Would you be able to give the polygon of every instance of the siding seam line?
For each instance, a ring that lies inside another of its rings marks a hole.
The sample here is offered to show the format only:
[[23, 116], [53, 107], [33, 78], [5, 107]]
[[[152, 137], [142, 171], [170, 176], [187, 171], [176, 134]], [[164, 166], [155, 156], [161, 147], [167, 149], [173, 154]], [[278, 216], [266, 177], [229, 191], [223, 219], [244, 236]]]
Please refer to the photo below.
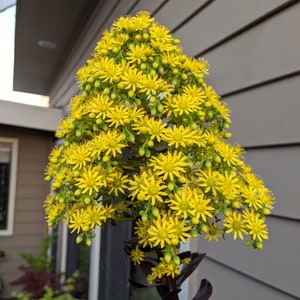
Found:
[[283, 80], [292, 78], [300, 75], [300, 70], [286, 74], [280, 75], [280, 76], [265, 80], [258, 83], [253, 84], [246, 87], [242, 87], [242, 88], [225, 93], [221, 95], [220, 95], [223, 99], [227, 97], [241, 93], [249, 90], [264, 86], [278, 82]]
[[300, 142], [293, 142], [289, 143], [280, 144], [264, 145], [259, 145], [243, 146], [243, 149], [248, 150], [265, 149], [271, 148], [275, 148], [292, 147], [296, 147], [300, 146]]
[[167, 2], [169, 2], [169, 0], [166, 0], [164, 1], [153, 11], [152, 16], [156, 16], [155, 15], [162, 7], [166, 5]]
[[140, 0], [136, 0], [134, 4], [127, 10], [127, 14], [131, 14], [129, 13], [135, 8], [139, 1]]
[[209, 0], [207, 1], [192, 13], [185, 19], [171, 30], [169, 31], [172, 32], [174, 35], [174, 31], [175, 32], [187, 23], [196, 16], [203, 10], [208, 6], [216, 0]]
[[300, 219], [298, 219], [293, 217], [283, 216], [276, 214], [270, 214], [272, 215], [268, 215], [267, 218], [282, 219], [288, 221], [290, 221], [298, 223], [300, 222]]

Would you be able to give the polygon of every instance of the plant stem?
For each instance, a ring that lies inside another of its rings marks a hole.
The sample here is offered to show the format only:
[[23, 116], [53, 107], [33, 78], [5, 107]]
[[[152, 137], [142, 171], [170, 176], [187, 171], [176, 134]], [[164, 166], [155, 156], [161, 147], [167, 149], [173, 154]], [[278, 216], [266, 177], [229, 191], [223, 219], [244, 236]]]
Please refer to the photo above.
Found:
[[[168, 288], [170, 293], [174, 291], [177, 291], [178, 288], [177, 287], [175, 279], [170, 276], [167, 276], [165, 277]], [[168, 300], [179, 300], [178, 293], [173, 293], [175, 294], [171, 294], [168, 298], [165, 299]]]

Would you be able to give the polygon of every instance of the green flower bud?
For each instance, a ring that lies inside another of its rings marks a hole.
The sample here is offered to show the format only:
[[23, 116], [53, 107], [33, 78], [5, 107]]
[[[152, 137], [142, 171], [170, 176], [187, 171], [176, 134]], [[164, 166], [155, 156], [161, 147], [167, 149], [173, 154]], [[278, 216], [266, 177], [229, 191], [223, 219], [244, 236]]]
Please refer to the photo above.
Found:
[[170, 253], [165, 253], [164, 256], [164, 260], [166, 263], [170, 263], [172, 259], [172, 257]]
[[151, 211], [154, 216], [157, 217], [159, 216], [159, 209], [156, 207], [152, 207]]
[[180, 257], [176, 255], [177, 256], [173, 256], [172, 260], [174, 261], [176, 265], [180, 265]]
[[147, 213], [143, 213], [141, 217], [142, 221], [144, 222], [148, 221], [148, 214]]

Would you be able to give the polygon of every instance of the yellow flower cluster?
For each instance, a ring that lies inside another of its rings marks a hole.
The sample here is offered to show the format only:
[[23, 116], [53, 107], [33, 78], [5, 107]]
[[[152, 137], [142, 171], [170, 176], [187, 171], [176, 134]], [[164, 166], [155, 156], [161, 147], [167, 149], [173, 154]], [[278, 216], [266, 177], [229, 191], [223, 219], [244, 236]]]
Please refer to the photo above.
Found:
[[117, 222], [127, 220], [135, 221], [134, 232], [138, 242], [131, 255], [134, 263], [140, 263], [145, 257], [144, 248], [159, 249], [159, 264], [154, 268], [149, 282], [166, 275], [174, 277], [179, 272], [180, 260], [176, 252], [180, 242], [203, 233], [208, 240], [216, 240], [224, 234], [233, 233], [233, 239], [248, 237], [248, 244], [252, 244], [254, 248], [261, 248], [263, 240], [269, 239], [264, 216], [270, 214], [274, 200], [271, 193], [243, 161], [243, 149], [238, 145], [231, 145], [225, 141], [232, 135], [228, 131], [230, 123], [228, 108], [212, 88], [203, 81], [208, 71], [208, 63], [203, 59], [189, 58], [182, 53], [178, 40], [173, 38], [168, 29], [158, 24], [144, 11], [133, 17], [123, 16], [115, 22], [110, 30], [104, 33], [88, 63], [78, 71], [77, 76], [81, 92], [70, 100], [70, 114], [60, 123], [56, 136], [64, 142], [52, 150], [46, 172], [46, 179], [52, 181], [52, 191], [45, 201], [48, 224], [53, 227], [63, 220], [67, 222], [70, 229], [78, 234], [77, 241], [86, 240], [90, 245], [94, 227], [110, 221]]

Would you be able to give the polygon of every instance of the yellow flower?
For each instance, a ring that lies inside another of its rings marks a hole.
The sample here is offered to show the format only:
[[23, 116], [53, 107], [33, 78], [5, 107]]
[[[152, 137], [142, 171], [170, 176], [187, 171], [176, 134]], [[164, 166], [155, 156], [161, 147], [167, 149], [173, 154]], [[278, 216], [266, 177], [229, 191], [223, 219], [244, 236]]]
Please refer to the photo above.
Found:
[[131, 255], [130, 256], [132, 260], [135, 265], [138, 264], [139, 264], [144, 260], [145, 256], [144, 252], [137, 246], [131, 251]]
[[151, 221], [147, 220], [146, 221], [141, 219], [140, 219], [136, 222], [135, 223], [134, 232], [135, 234], [138, 238], [138, 243], [144, 247], [148, 246], [152, 246], [152, 244], [149, 240], [150, 235], [149, 233], [149, 229], [151, 225]]
[[133, 122], [140, 123], [144, 116], [145, 116], [146, 112], [143, 108], [136, 106], [132, 107], [129, 107], [128, 110], [128, 116], [131, 122]]
[[137, 45], [130, 47], [126, 54], [126, 59], [131, 63], [137, 63], [139, 64], [147, 59], [147, 57], [146, 53], [151, 55], [152, 50], [151, 49], [150, 47], [144, 44], [140, 44], [142, 45]]
[[87, 110], [91, 113], [95, 114], [95, 118], [98, 119], [105, 120], [108, 112], [112, 108], [114, 103], [107, 95], [103, 94], [98, 94], [90, 100], [87, 104]]
[[63, 147], [61, 146], [55, 146], [52, 150], [52, 151], [49, 156], [49, 160], [52, 164], [56, 164], [59, 163], [60, 158], [62, 154]]
[[105, 154], [107, 155], [111, 155], [111, 153], [113, 157], [116, 157], [118, 153], [121, 154], [122, 152], [122, 148], [126, 147], [128, 145], [124, 143], [123, 144], [124, 138], [125, 137], [118, 132], [119, 131], [113, 130], [108, 130], [104, 136], [103, 137], [107, 149]]
[[82, 189], [82, 193], [87, 193], [88, 195], [92, 195], [93, 191], [98, 192], [99, 186], [101, 186], [103, 182], [103, 178], [99, 171], [98, 167], [90, 165], [82, 169], [82, 172], [78, 178], [75, 178], [77, 186]]
[[164, 26], [159, 25], [157, 24], [153, 24], [153, 26], [149, 28], [149, 32], [151, 36], [151, 39], [162, 41], [166, 42], [171, 41], [172, 37], [169, 31], [169, 29]]
[[142, 11], [137, 13], [136, 17], [134, 17], [132, 18], [133, 24], [133, 29], [136, 30], [141, 30], [148, 27], [149, 25], [150, 27], [152, 22], [153, 24], [154, 18], [151, 18], [149, 12], [145, 11]]
[[180, 264], [177, 264], [175, 261], [171, 260], [171, 261], [167, 263], [162, 259], [161, 259], [160, 263], [156, 266], [152, 268], [151, 269], [151, 274], [148, 275], [147, 279], [149, 283], [151, 283], [158, 278], [159, 279], [163, 277], [164, 276], [169, 276], [173, 278], [175, 278], [176, 275], [180, 274]]
[[80, 169], [87, 165], [88, 162], [91, 161], [89, 148], [88, 148], [86, 143], [76, 146], [74, 149], [74, 146], [72, 150], [69, 154], [68, 163], [72, 165], [74, 169], [80, 168]]
[[207, 169], [209, 170], [201, 171], [197, 173], [198, 177], [197, 184], [198, 182], [199, 186], [203, 188], [204, 193], [207, 193], [212, 192], [213, 195], [216, 196], [219, 189], [219, 185], [220, 173], [217, 171], [212, 171], [212, 169]]
[[217, 94], [214, 89], [210, 86], [205, 85], [205, 93], [208, 100], [211, 104], [215, 104], [216, 103], [220, 100], [220, 96], [218, 95]]
[[263, 204], [266, 208], [271, 209], [273, 208], [273, 205], [275, 201], [275, 199], [271, 191], [266, 188], [267, 187], [261, 186], [259, 190], [259, 196]]
[[226, 197], [227, 201], [237, 196], [240, 191], [239, 192], [240, 184], [239, 180], [237, 177], [234, 173], [230, 173], [226, 171], [224, 174], [220, 174], [218, 184], [219, 182], [219, 191]]
[[202, 131], [200, 130], [193, 130], [192, 131], [190, 127], [185, 127], [182, 125], [179, 126], [175, 125], [172, 127], [166, 128], [164, 131], [164, 135], [163, 140], [167, 142], [169, 147], [170, 146], [174, 146], [175, 148], [184, 147], [182, 148], [188, 147], [194, 144], [196, 144], [199, 146], [204, 146], [205, 142], [205, 141], [202, 135]]
[[71, 228], [71, 233], [75, 232], [76, 230], [77, 234], [82, 231], [87, 231], [90, 229], [89, 222], [89, 217], [85, 209], [75, 209], [77, 210], [73, 210], [72, 213], [69, 213], [68, 217], [68, 226], [70, 230]]
[[113, 59], [106, 57], [101, 57], [100, 59], [95, 62], [93, 68], [95, 76], [100, 78], [105, 82], [113, 83], [114, 82], [118, 82], [122, 72], [122, 68], [117, 64], [115, 63]]
[[[186, 222], [186, 220], [185, 219], [181, 219], [176, 216], [169, 216], [169, 221], [172, 223], [173, 227], [175, 230], [174, 235], [175, 233], [176, 237], [175, 241], [180, 241], [184, 243], [187, 241], [185, 240], [191, 237], [191, 235], [189, 232], [190, 232], [191, 228], [190, 226], [185, 224]], [[178, 245], [172, 241], [171, 241], [174, 246]]]
[[86, 108], [85, 105], [82, 104], [72, 108], [72, 116], [73, 116], [75, 120], [81, 120], [84, 114], [85, 116], [86, 112]]
[[88, 146], [90, 151], [90, 156], [92, 160], [99, 160], [101, 156], [102, 153], [107, 150], [107, 143], [106, 143], [104, 138], [104, 134], [100, 134], [96, 136], [93, 139], [88, 142]]
[[180, 215], [184, 217], [185, 219], [187, 218], [190, 211], [190, 201], [192, 193], [192, 190], [188, 187], [182, 187], [178, 192], [174, 194], [174, 198], [171, 198], [168, 202], [170, 203], [169, 206], [172, 210], [176, 212], [176, 215]]
[[118, 127], [126, 124], [129, 123], [128, 110], [126, 107], [118, 106], [114, 106], [107, 114], [107, 122], [108, 122], [110, 127]]
[[72, 180], [72, 176], [73, 174], [71, 170], [67, 168], [63, 168], [57, 172], [53, 173], [54, 179], [52, 183], [52, 190], [54, 190], [61, 187], [61, 186], [65, 184], [65, 182], [68, 182]]
[[116, 208], [111, 205], [105, 204], [107, 205], [103, 205], [104, 207], [104, 212], [107, 220], [108, 219], [114, 219], [115, 217]]
[[241, 188], [242, 196], [244, 199], [243, 201], [251, 208], [252, 206], [255, 210], [259, 210], [257, 209], [262, 208], [263, 204], [261, 198], [259, 197], [259, 193], [257, 189], [253, 187], [249, 186], [250, 187], [244, 186]]
[[240, 156], [243, 151], [242, 147], [230, 145], [223, 142], [219, 142], [215, 144], [214, 147], [218, 153], [222, 158], [224, 162], [226, 162], [228, 166], [233, 166], [237, 163]]
[[185, 114], [188, 115], [193, 112], [197, 112], [200, 108], [200, 102], [198, 102], [198, 103], [192, 100], [191, 97], [185, 94], [177, 94], [179, 95], [172, 96], [171, 102], [172, 112], [176, 118], [177, 117]]
[[168, 83], [163, 80], [164, 79], [159, 78], [157, 74], [153, 75], [151, 74], [147, 74], [147, 77], [143, 78], [142, 82], [141, 80], [141, 85], [140, 92], [145, 92], [147, 96], [148, 95], [150, 94], [152, 95], [156, 95], [167, 90], [169, 86]]
[[46, 217], [48, 226], [52, 227], [56, 226], [61, 219], [64, 214], [64, 211], [66, 206], [65, 204], [60, 202], [58, 204], [57, 201], [54, 199], [57, 198], [53, 195], [48, 195], [44, 202], [45, 211], [47, 215]]
[[167, 41], [156, 39], [151, 39], [150, 42], [154, 50], [161, 51], [163, 57], [163, 53], [167, 53], [168, 54], [174, 51], [175, 50], [174, 47], [173, 43]]
[[145, 131], [150, 135], [150, 139], [155, 139], [159, 142], [160, 142], [164, 134], [165, 127], [167, 126], [167, 123], [165, 123], [160, 119], [156, 120], [153, 118], [145, 118], [144, 123], [144, 131]]
[[203, 89], [194, 84], [193, 85], [189, 85], [189, 84], [184, 87], [184, 94], [185, 94], [191, 98], [191, 101], [195, 101], [198, 103], [202, 103], [204, 100], [206, 96], [204, 92], [203, 93]]
[[118, 20], [113, 23], [113, 28], [119, 31], [119, 30], [121, 31], [123, 29], [129, 30], [129, 31], [133, 29], [133, 18], [132, 18], [128, 16], [121, 16]]
[[114, 169], [110, 174], [108, 180], [109, 195], [113, 193], [115, 196], [119, 196], [119, 191], [121, 194], [125, 194], [125, 189], [127, 189], [128, 177], [128, 175], [124, 175], [121, 169], [114, 168]]
[[129, 185], [128, 190], [131, 191], [130, 195], [128, 195], [134, 199], [137, 196], [141, 189], [141, 185], [143, 184], [146, 179], [147, 181], [147, 173], [143, 172], [140, 176], [136, 175], [133, 176], [133, 179], [129, 180]]
[[74, 122], [74, 118], [70, 116], [69, 116], [65, 118], [60, 122], [58, 129], [55, 134], [57, 138], [62, 139], [60, 138], [64, 138], [64, 136], [71, 132], [73, 128], [72, 127]]
[[138, 195], [138, 200], [142, 199], [144, 201], [151, 201], [152, 206], [157, 204], [157, 202], [163, 202], [163, 198], [162, 197], [167, 195], [167, 193], [163, 190], [165, 190], [167, 186], [166, 186], [161, 178], [157, 178], [153, 175], [149, 174], [142, 176], [146, 179], [140, 184], [140, 191]]
[[90, 229], [93, 229], [96, 225], [100, 226], [107, 220], [106, 213], [106, 208], [102, 205], [89, 205], [86, 209], [87, 219], [86, 223], [88, 224]]
[[149, 238], [149, 240], [153, 246], [154, 247], [159, 245], [161, 249], [162, 248], [163, 248], [167, 245], [171, 245], [171, 242], [172, 238], [176, 238], [175, 234], [176, 230], [166, 217], [163, 215], [164, 216], [160, 216], [152, 221], [152, 226], [151, 224], [148, 230]]
[[136, 68], [130, 67], [124, 71], [124, 72], [121, 78], [121, 79], [125, 86], [125, 89], [129, 89], [133, 91], [134, 91], [138, 88], [142, 87], [142, 82], [146, 77], [142, 72], [137, 70]]
[[197, 60], [194, 58], [187, 58], [184, 63], [184, 67], [186, 68], [193, 73], [196, 77], [201, 78], [203, 78], [208, 72], [209, 67], [207, 61], [201, 58], [202, 59]]
[[[212, 204], [210, 199], [205, 199], [200, 189], [193, 189], [191, 195], [190, 204], [191, 210], [190, 208], [190, 213], [195, 219], [193, 220], [199, 220], [199, 222], [201, 218], [205, 223], [207, 219], [207, 217], [212, 217], [211, 211], [214, 210], [214, 207], [210, 205]], [[192, 222], [196, 222], [194, 221], [192, 220]]]
[[81, 68], [77, 71], [76, 77], [77, 75], [77, 79], [79, 82], [83, 82], [90, 76], [91, 72], [91, 69], [87, 66], [85, 66]]
[[[162, 60], [163, 63], [167, 64], [171, 67], [175, 67], [179, 65], [180, 63], [180, 58], [177, 54], [177, 53], [172, 52], [171, 50], [173, 50], [173, 45], [164, 41], [161, 42], [157, 41], [156, 42], [158, 46], [162, 44], [162, 46], [161, 48], [157, 48], [166, 51], [161, 54]], [[154, 43], [154, 40], [152, 40], [151, 42], [155, 47]]]
[[206, 239], [209, 241], [216, 240], [214, 241], [218, 242], [220, 237], [222, 237], [223, 231], [224, 230], [220, 228], [217, 222], [212, 222], [214, 223], [209, 224], [209, 227], [205, 236], [205, 240]]
[[214, 102], [214, 107], [225, 120], [230, 123], [231, 122], [229, 118], [230, 112], [230, 111], [226, 103], [224, 102], [218, 101], [217, 100], [215, 104]]
[[233, 232], [233, 237], [235, 241], [237, 237], [238, 237], [243, 240], [243, 233], [247, 234], [246, 226], [245, 224], [245, 220], [243, 219], [241, 214], [236, 212], [237, 211], [233, 211], [232, 214], [227, 217], [224, 218], [223, 223], [226, 229], [226, 231], [224, 232], [228, 233]]
[[157, 156], [151, 157], [150, 160], [149, 166], [153, 167], [154, 172], [158, 175], [162, 175], [162, 176], [164, 180], [168, 178], [172, 181], [174, 181], [174, 177], [179, 177], [183, 174], [187, 172], [185, 168], [189, 165], [186, 161], [186, 158], [182, 152], [175, 151], [173, 152], [168, 151], [166, 154], [161, 153]]
[[118, 47], [122, 47], [129, 39], [130, 38], [128, 34], [124, 33], [119, 33], [114, 36], [113, 43], [115, 46], [116, 47], [112, 49], [118, 49]]
[[268, 240], [268, 231], [267, 226], [264, 222], [264, 219], [261, 218], [259, 214], [255, 213], [252, 211], [245, 210], [244, 212], [244, 216], [246, 224], [245, 226], [248, 231], [248, 234], [251, 235], [252, 239], [254, 240], [258, 239], [261, 243], [264, 240]]

